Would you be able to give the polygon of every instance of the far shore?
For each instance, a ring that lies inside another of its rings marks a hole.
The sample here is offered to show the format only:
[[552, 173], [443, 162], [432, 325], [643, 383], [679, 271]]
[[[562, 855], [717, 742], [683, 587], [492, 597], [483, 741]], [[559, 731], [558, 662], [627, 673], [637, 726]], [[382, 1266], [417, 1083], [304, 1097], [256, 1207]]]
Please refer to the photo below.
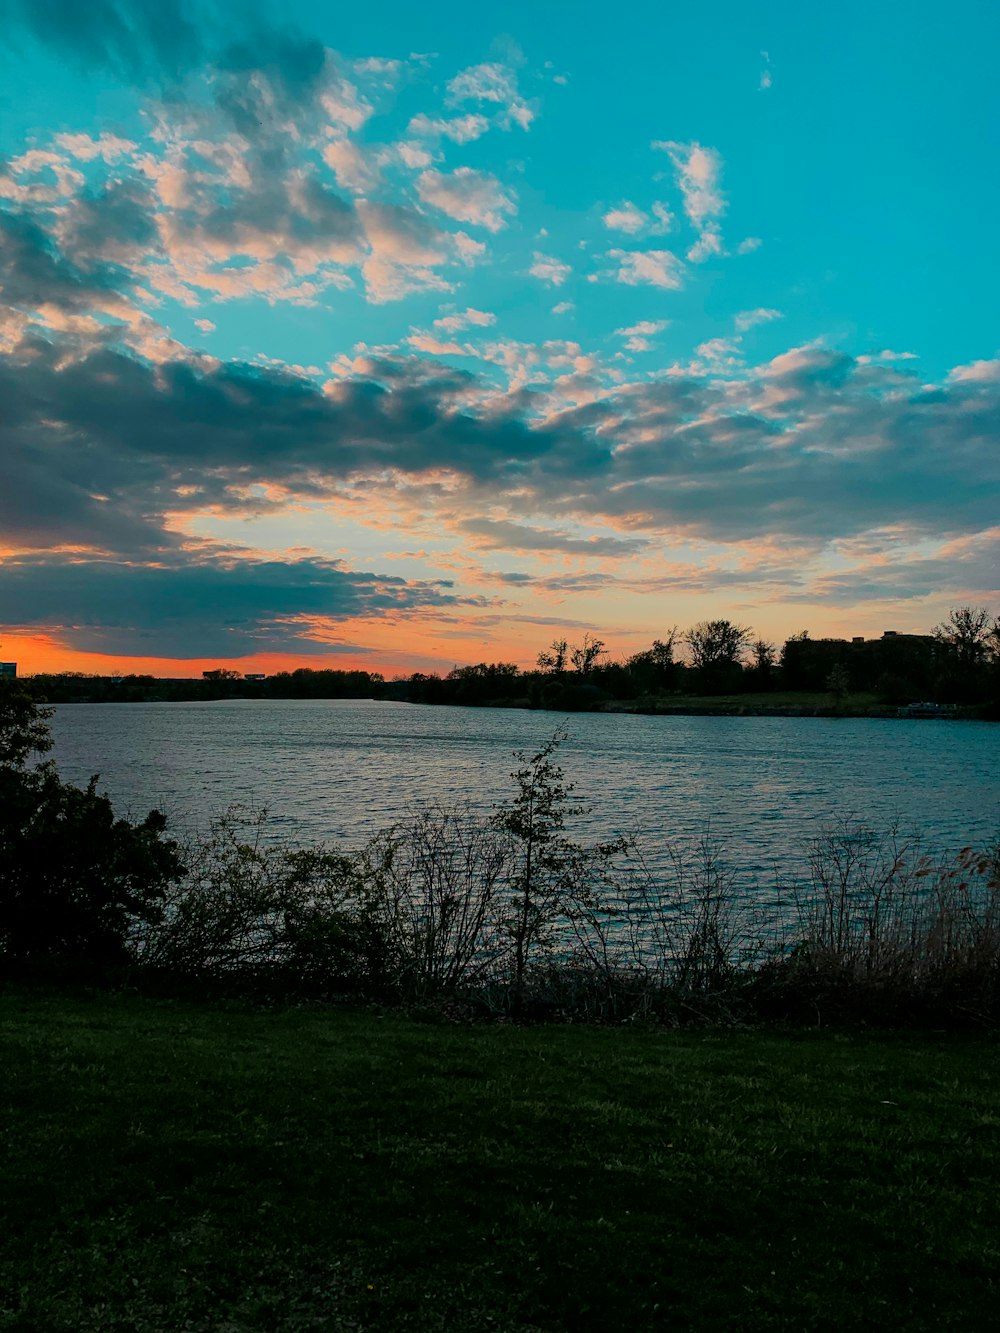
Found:
[[431, 702], [425, 699], [409, 699], [393, 692], [389, 688], [381, 694], [346, 696], [308, 696], [238, 695], [181, 693], [173, 694], [151, 692], [142, 696], [58, 698], [44, 701], [64, 706], [83, 704], [263, 702], [345, 701], [405, 703], [427, 707], [456, 707], [547, 712], [560, 714], [585, 712], [607, 714], [665, 716], [826, 718], [831, 720], [970, 721], [997, 721], [985, 707], [969, 705], [938, 713], [909, 712], [907, 706], [848, 702], [839, 706], [809, 699], [805, 702], [766, 702], [760, 695], [676, 700], [665, 696], [634, 700], [602, 700], [575, 707], [564, 704], [539, 705], [525, 698], [500, 699], [474, 703]]

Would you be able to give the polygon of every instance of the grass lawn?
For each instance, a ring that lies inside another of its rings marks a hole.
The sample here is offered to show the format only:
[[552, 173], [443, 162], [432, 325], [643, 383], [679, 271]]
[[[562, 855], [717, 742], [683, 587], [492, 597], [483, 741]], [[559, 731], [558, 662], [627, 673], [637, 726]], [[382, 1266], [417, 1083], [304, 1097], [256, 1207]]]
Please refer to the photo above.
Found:
[[947, 1036], [671, 1032], [559, 1026], [533, 1028], [444, 1026], [386, 1013], [336, 1008], [272, 1012], [121, 997], [65, 998], [9, 990], [0, 996], [0, 1115], [5, 1177], [0, 1184], [0, 1329], [31, 1333], [240, 1333], [367, 1329], [557, 1331], [675, 1329], [993, 1329], [1000, 1299], [1000, 1076], [994, 1039]]

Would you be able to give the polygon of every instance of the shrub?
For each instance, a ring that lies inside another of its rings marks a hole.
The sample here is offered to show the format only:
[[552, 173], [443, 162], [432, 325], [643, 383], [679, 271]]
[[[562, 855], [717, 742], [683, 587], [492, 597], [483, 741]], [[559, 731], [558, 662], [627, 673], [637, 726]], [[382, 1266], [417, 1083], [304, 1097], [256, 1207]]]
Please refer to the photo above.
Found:
[[167, 821], [159, 811], [152, 811], [139, 823], [116, 819], [109, 799], [97, 793], [95, 776], [84, 789], [61, 781], [53, 762], [27, 763], [32, 754], [49, 750], [48, 711], [38, 706], [20, 687], [7, 685], [0, 689], [0, 958], [7, 970], [84, 964], [100, 968], [124, 964], [129, 960], [128, 937], [135, 923], [157, 918], [167, 886], [184, 874], [176, 843], [163, 837]]
[[184, 977], [198, 983], [246, 992], [321, 995], [396, 971], [355, 910], [361, 888], [352, 858], [316, 849], [289, 851], [266, 841], [266, 810], [254, 813], [236, 805], [212, 823], [208, 837], [190, 842], [185, 853], [187, 876], [171, 887], [159, 916], [137, 930], [132, 943], [135, 955], [147, 972]]

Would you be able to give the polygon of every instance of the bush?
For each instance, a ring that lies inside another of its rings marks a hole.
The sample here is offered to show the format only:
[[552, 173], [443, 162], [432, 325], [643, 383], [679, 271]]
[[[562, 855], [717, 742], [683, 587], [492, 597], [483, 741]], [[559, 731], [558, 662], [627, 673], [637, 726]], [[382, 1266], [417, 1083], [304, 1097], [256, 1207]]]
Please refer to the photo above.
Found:
[[50, 748], [46, 709], [40, 708], [20, 686], [0, 687], [0, 960], [8, 972], [86, 966], [100, 968], [118, 966], [130, 961], [129, 936], [137, 922], [151, 922], [158, 915], [167, 886], [184, 874], [176, 843], [163, 837], [167, 821], [155, 810], [138, 823], [116, 818], [108, 798], [97, 793], [95, 776], [84, 789], [63, 782], [51, 761], [29, 766], [27, 759]]
[[292, 851], [266, 843], [266, 812], [252, 813], [237, 805], [212, 823], [209, 836], [185, 848], [186, 875], [166, 893], [161, 914], [136, 931], [133, 941], [134, 954], [148, 975], [183, 977], [204, 988], [270, 996], [289, 993], [317, 997], [394, 973], [384, 950], [352, 908], [361, 892], [353, 859], [315, 849]]

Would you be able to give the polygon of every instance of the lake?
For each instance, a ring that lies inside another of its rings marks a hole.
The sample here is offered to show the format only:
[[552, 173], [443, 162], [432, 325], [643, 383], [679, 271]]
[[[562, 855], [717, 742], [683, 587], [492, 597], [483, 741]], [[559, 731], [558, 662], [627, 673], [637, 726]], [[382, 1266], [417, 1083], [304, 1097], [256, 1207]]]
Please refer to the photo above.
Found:
[[376, 701], [270, 701], [62, 705], [53, 719], [54, 754], [64, 778], [83, 783], [94, 772], [120, 812], [140, 816], [155, 805], [166, 812], [175, 828], [197, 831], [235, 802], [269, 810], [269, 833], [295, 844], [330, 842], [353, 846], [422, 805], [468, 802], [484, 812], [509, 797], [513, 750], [534, 751], [562, 726], [568, 734], [557, 756], [575, 787], [574, 802], [590, 811], [572, 821], [572, 834], [584, 838], [635, 832], [654, 861], [667, 839], [690, 845], [706, 834], [719, 842], [744, 881], [761, 885], [797, 874], [807, 840], [847, 815], [882, 824], [896, 819], [921, 834], [934, 853], [988, 843], [1000, 833], [1000, 725], [979, 722], [584, 714], [420, 706]]

